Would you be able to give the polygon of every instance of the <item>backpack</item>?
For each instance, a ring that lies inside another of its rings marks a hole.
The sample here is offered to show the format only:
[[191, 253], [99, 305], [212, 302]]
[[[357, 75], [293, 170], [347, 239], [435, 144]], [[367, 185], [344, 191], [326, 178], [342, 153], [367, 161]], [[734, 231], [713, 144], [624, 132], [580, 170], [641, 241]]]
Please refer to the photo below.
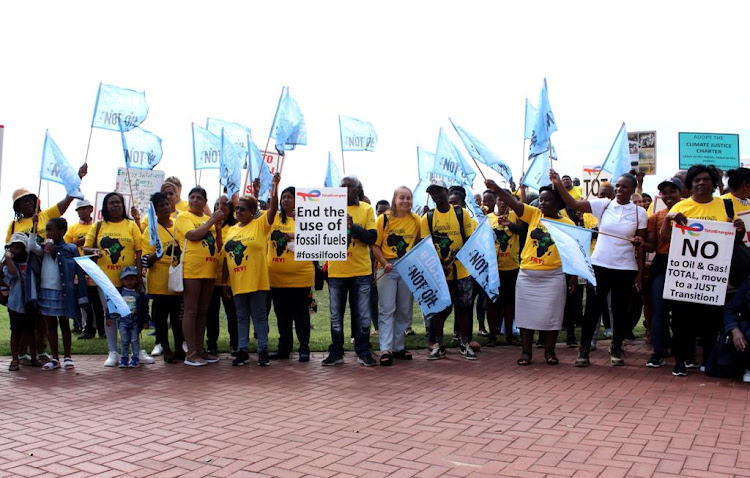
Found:
[[[457, 221], [458, 221], [460, 234], [462, 238], [463, 243], [465, 244], [467, 239], [465, 233], [463, 221], [463, 208], [459, 206], [454, 206], [453, 209], [456, 215]], [[431, 236], [433, 231], [433, 225], [434, 209], [427, 212], [427, 221], [429, 229]]]
[[[733, 251], [730, 266], [729, 283], [737, 288], [750, 274], [750, 248], [745, 246], [741, 239], [736, 238], [733, 247]], [[723, 199], [727, 216], [734, 219], [734, 207], [731, 199]]]

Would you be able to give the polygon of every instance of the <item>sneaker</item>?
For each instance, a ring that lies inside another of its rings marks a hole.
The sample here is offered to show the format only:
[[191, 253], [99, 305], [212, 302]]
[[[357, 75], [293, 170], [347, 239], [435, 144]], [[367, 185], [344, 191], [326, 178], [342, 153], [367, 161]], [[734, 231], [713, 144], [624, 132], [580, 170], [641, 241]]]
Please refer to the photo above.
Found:
[[128, 356], [123, 356], [120, 358], [119, 367], [120, 368], [128, 368], [129, 363]]
[[105, 360], [104, 365], [106, 367], [115, 367], [118, 363], [118, 356], [117, 352], [109, 352], [108, 354], [108, 358]]
[[460, 353], [465, 359], [470, 360], [477, 360], [477, 357], [474, 351], [470, 346], [461, 343], [460, 348]]
[[204, 351], [199, 354], [200, 356], [205, 362], [210, 364], [219, 362], [219, 357], [210, 353], [206, 351]]
[[236, 352], [236, 356], [233, 360], [232, 362], [232, 366], [242, 366], [248, 363], [249, 363], [250, 359], [249, 355], [247, 351], [241, 350]]
[[590, 366], [590, 360], [588, 356], [583, 354], [579, 352], [579, 354], [577, 357], [574, 362], [574, 366], [577, 367], [586, 367]]
[[182, 348], [185, 354], [186, 353], [188, 352], [188, 347], [186, 343], [186, 342], [183, 341], [182, 346]]
[[307, 353], [300, 353], [298, 358], [299, 362], [309, 362], [310, 360], [310, 355]]
[[446, 351], [444, 346], [441, 345], [441, 346], [433, 348], [431, 350], [427, 357], [427, 360], [435, 360], [444, 359], [446, 355]]
[[161, 356], [163, 353], [163, 346], [160, 344], [156, 344], [156, 345], [151, 352], [150, 356], [151, 355], [153, 357]]
[[652, 354], [650, 358], [646, 364], [647, 367], [652, 368], [658, 368], [664, 365], [665, 363], [664, 359], [658, 354], [654, 353], [655, 354]]
[[129, 368], [137, 368], [140, 366], [139, 359], [138, 357], [134, 356], [132, 356], [129, 364]]
[[484, 337], [490, 336], [489, 335], [489, 334], [485, 329], [481, 329], [478, 331], [478, 335]]
[[46, 363], [50, 361], [51, 360], [51, 356], [47, 353], [46, 352], [38, 354], [38, 360], [42, 362], [42, 363]]
[[700, 372], [704, 372], [705, 374], [705, 365], [701, 365], [699, 370]]
[[605, 339], [611, 339], [613, 336], [612, 329], [610, 328], [606, 328], [604, 332], [604, 335]]
[[567, 343], [567, 347], [570, 348], [578, 348], [578, 344], [576, 340], [574, 339], [572, 340], [568, 340]]
[[685, 368], [690, 369], [698, 369], [699, 367], [700, 366], [696, 364], [696, 360], [693, 358], [688, 358], [685, 362]]
[[454, 331], [451, 338], [453, 342], [458, 342], [460, 341], [460, 337], [459, 333], [455, 332]]
[[621, 346], [612, 346], [610, 350], [610, 361], [613, 366], [623, 366], [625, 365], [622, 348]]
[[264, 350], [265, 351], [260, 351], [258, 354], [258, 366], [268, 366], [270, 365], [270, 361], [268, 352]]
[[211, 355], [217, 356], [218, 354], [218, 350], [217, 346], [212, 344], [207, 346], [206, 351]]
[[405, 336], [415, 335], [415, 333], [412, 328], [413, 327], [407, 327], [407, 329], [405, 331]]
[[140, 363], [147, 364], [151, 364], [155, 363], [155, 359], [147, 354], [145, 350], [141, 349], [138, 358]]
[[60, 365], [59, 360], [53, 358], [42, 366], [42, 369], [46, 371], [50, 370], [59, 369]]
[[339, 364], [343, 364], [344, 362], [343, 356], [331, 354], [329, 354], [322, 362], [323, 367], [324, 366], [331, 366]]
[[684, 362], [677, 362], [674, 367], [672, 373], [673, 376], [687, 376], [687, 370]]
[[236, 348], [230, 347], [230, 356], [232, 357], [236, 357], [238, 353], [238, 350]]
[[194, 355], [188, 356], [186, 357], [183, 363], [186, 365], [195, 366], [205, 366], [208, 364], [201, 356], [197, 354], [192, 354]]
[[744, 374], [743, 377], [743, 382], [746, 383], [750, 383], [750, 369], [747, 369]]
[[71, 357], [65, 357], [63, 361], [63, 368], [66, 369], [70, 369], [74, 368], [74, 363]]
[[375, 366], [378, 364], [377, 363], [370, 353], [365, 355], [361, 357], [358, 357], [357, 362], [367, 367]]

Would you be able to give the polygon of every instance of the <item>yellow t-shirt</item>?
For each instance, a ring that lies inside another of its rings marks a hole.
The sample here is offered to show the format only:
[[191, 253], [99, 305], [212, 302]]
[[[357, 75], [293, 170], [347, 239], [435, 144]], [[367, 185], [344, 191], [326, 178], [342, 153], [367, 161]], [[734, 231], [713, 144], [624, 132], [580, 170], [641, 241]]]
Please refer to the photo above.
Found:
[[[220, 252], [217, 248], [215, 233], [215, 226], [213, 226], [202, 240], [194, 241], [188, 240], [185, 249], [183, 268], [183, 279], [215, 279]], [[187, 232], [199, 228], [210, 219], [207, 215], [198, 216], [189, 211], [182, 211], [175, 221], [175, 237], [181, 248], [185, 243], [185, 236]]]
[[[598, 228], [598, 222], [597, 218], [590, 213], [583, 213], [583, 223], [585, 228], [593, 230], [593, 229]], [[596, 237], [592, 237], [591, 244], [591, 248], [590, 253], [593, 253], [596, 242]]]
[[[439, 257], [444, 262], [452, 253], [457, 253], [463, 245], [463, 240], [461, 235], [457, 216], [454, 208], [452, 206], [447, 212], [443, 213], [434, 208], [432, 227], [432, 239]], [[464, 234], [467, 239], [474, 231], [474, 223], [467, 209], [463, 208], [463, 216]], [[429, 213], [422, 216], [421, 221], [421, 235], [424, 239], [430, 236], [430, 230], [427, 217]], [[470, 275], [460, 261], [455, 261], [457, 275], [457, 279], [463, 279]], [[452, 270], [447, 277], [448, 280], [455, 278]]]
[[[388, 260], [400, 258], [404, 256], [416, 243], [421, 231], [421, 223], [418, 215], [411, 213], [403, 217], [394, 217], [389, 211], [377, 217], [376, 221], [377, 239], [375, 244], [381, 248], [384, 257]], [[387, 216], [387, 223], [384, 221]]]
[[575, 199], [579, 201], [582, 197], [582, 190], [580, 186], [573, 186], [571, 190], [568, 190], [569, 195]]
[[[334, 278], [346, 278], [364, 276], [368, 276], [372, 274], [372, 266], [368, 245], [352, 237], [350, 232], [348, 236], [347, 261], [330, 261], [328, 267], [328, 276]], [[352, 217], [353, 223], [367, 230], [375, 230], [376, 226], [375, 219], [372, 207], [361, 200], [357, 206], [348, 205], [347, 210], [347, 214]]]
[[750, 210], [750, 199], [741, 199], [735, 196], [731, 193], [728, 193], [721, 196], [722, 199], [731, 199], [733, 203], [735, 215], [741, 212]]
[[[541, 210], [528, 205], [524, 205], [524, 212], [520, 219], [529, 224], [529, 228], [525, 245], [521, 255], [521, 269], [536, 270], [552, 270], [562, 268], [561, 260], [555, 244], [549, 233], [540, 221], [543, 217]], [[570, 219], [566, 218], [553, 219], [551, 218], [544, 218], [551, 220], [571, 225], [575, 225]]]
[[270, 286], [274, 288], [297, 288], [312, 287], [314, 283], [314, 267], [312, 261], [294, 261], [294, 252], [288, 250], [288, 236], [294, 237], [295, 231], [295, 219], [287, 216], [285, 224], [281, 222], [281, 214], [277, 213], [269, 235], [268, 252], [267, 258]]
[[271, 227], [264, 212], [260, 217], [254, 219], [243, 227], [238, 224], [230, 228], [222, 250], [222, 256], [226, 264], [229, 274], [229, 281], [233, 295], [270, 290], [267, 262], [267, 251]]
[[[220, 252], [218, 259], [219, 263], [218, 261], [216, 268], [216, 278], [215, 285], [220, 286], [225, 285], [223, 281], [223, 257]], [[234, 225], [223, 225], [221, 231], [222, 229], [222, 239], [223, 243], [226, 243], [226, 238], [228, 237], [229, 231]]]
[[184, 200], [180, 200], [175, 206], [176, 210], [180, 212], [185, 212], [189, 210], [189, 205], [188, 201]]
[[[173, 237], [175, 226], [173, 222], [172, 227], [168, 229], [160, 224], [157, 229], [164, 251], [162, 257], [155, 262], [147, 271], [147, 278], [146, 282], [148, 294], [159, 295], [181, 295], [180, 293], [170, 292], [168, 289], [168, 281], [170, 264], [178, 265], [181, 257], [181, 246]], [[150, 238], [148, 228], [142, 232], [142, 255], [151, 254], [155, 252], [155, 248], [150, 245]]]
[[[141, 231], [145, 231], [148, 227], [149, 222], [148, 218], [148, 214], [146, 214], [142, 219], [139, 226]], [[180, 211], [179, 210], [175, 210], [175, 211], [171, 216], [172, 220], [174, 221], [177, 217]]]
[[[514, 270], [519, 268], [519, 255], [520, 241], [518, 235], [514, 233], [506, 226], [499, 225], [499, 217], [494, 213], [489, 213], [488, 219], [495, 236], [495, 247], [497, 255], [498, 266], [498, 270], [507, 271]], [[508, 214], [508, 220], [512, 223], [518, 223], [517, 215], [511, 210]]]
[[[119, 222], [102, 221], [97, 234], [97, 226], [93, 225], [89, 230], [83, 247], [90, 248], [99, 248], [102, 256], [97, 260], [97, 264], [117, 288], [121, 286], [120, 275], [124, 267], [136, 266], [136, 252], [141, 252], [141, 232], [133, 220], [124, 219]], [[94, 242], [96, 236], [96, 245]]]
[[[94, 226], [93, 220], [90, 224], [83, 224], [79, 222], [69, 226], [64, 238], [65, 243], [72, 243], [77, 240], [81, 238], [85, 238], [87, 235], [89, 230]], [[83, 256], [83, 247], [79, 247], [79, 254]]]
[[[49, 219], [62, 216], [57, 205], [55, 205], [50, 208], [39, 213], [38, 217], [37, 240], [40, 243], [46, 239], [46, 232], [45, 227]], [[12, 234], [16, 232], [29, 234], [33, 227], [32, 218], [22, 218], [11, 221], [7, 230], [5, 243], [7, 244], [10, 240]]]
[[[680, 212], [689, 219], [698, 219], [725, 222], [731, 220], [727, 215], [724, 200], [717, 197], [713, 197], [711, 202], [703, 204], [695, 201], [691, 198], [684, 199], [673, 206], [670, 212]], [[735, 217], [737, 212], [735, 209]]]

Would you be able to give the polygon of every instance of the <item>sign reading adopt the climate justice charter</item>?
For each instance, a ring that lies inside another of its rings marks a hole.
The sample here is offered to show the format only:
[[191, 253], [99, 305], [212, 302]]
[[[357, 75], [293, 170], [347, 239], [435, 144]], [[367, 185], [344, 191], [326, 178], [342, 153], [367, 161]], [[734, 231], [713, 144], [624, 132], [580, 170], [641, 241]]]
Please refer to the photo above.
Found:
[[347, 188], [297, 188], [295, 200], [295, 241], [294, 249], [296, 261], [347, 261]]
[[740, 164], [739, 141], [739, 134], [688, 133], [679, 132], [679, 169], [687, 169], [696, 164], [712, 165], [723, 170], [737, 168]]
[[689, 219], [687, 225], [681, 226], [675, 223], [673, 226], [668, 259], [668, 266], [663, 295], [664, 299], [674, 300], [720, 306], [724, 305], [736, 229], [732, 223]]

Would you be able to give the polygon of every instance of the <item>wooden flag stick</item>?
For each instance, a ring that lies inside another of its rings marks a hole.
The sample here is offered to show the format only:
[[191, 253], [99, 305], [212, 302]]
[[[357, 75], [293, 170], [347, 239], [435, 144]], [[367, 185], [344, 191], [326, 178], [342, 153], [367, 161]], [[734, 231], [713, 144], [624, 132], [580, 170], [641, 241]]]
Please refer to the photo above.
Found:
[[90, 130], [90, 134], [88, 140], [87, 148], [84, 161], [84, 164], [87, 164], [87, 160], [90, 148], [91, 138], [92, 140], [93, 128], [94, 130], [93, 125]]

